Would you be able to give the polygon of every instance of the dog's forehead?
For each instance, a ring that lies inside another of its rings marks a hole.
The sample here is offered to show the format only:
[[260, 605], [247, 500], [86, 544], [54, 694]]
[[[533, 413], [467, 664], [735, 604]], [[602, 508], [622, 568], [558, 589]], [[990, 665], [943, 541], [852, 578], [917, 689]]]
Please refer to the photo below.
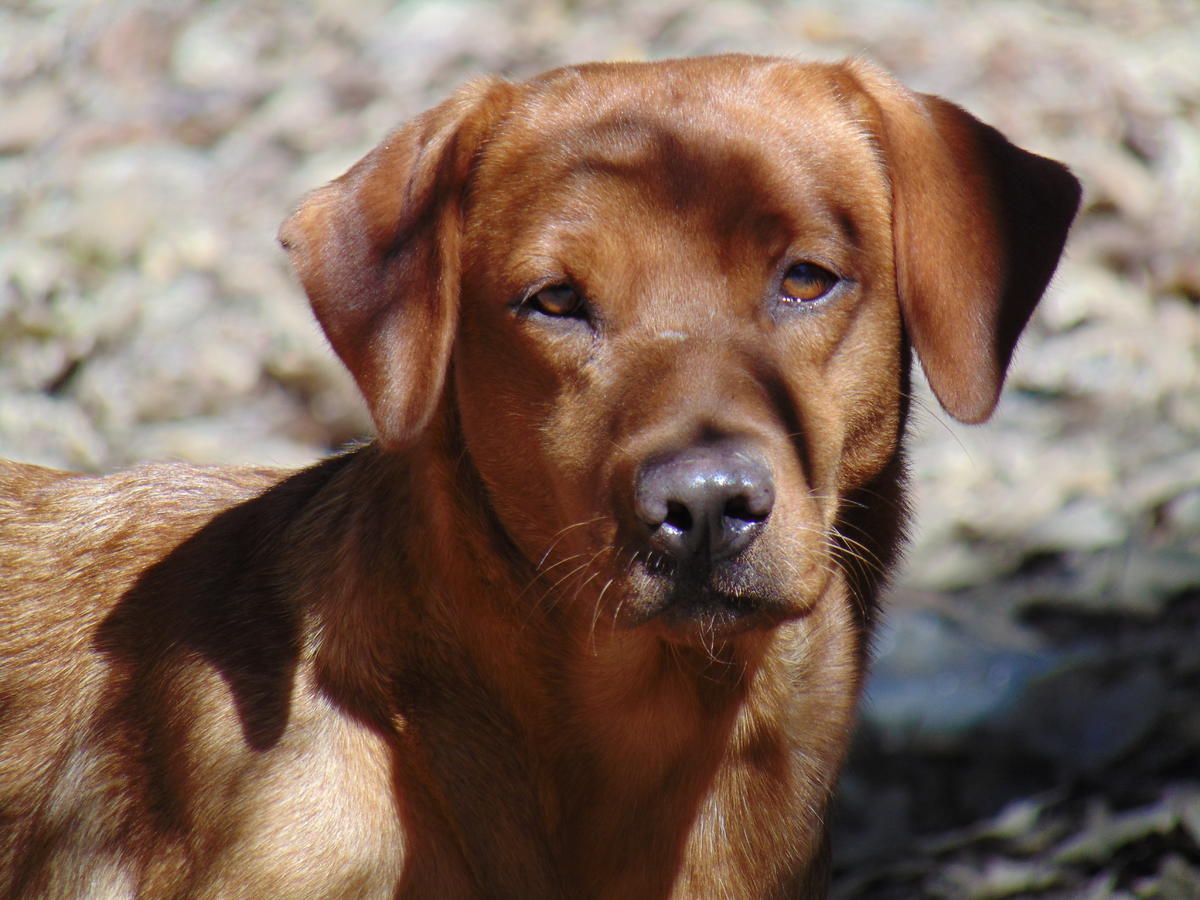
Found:
[[777, 247], [813, 223], [820, 229], [832, 222], [856, 232], [877, 231], [887, 207], [887, 182], [852, 79], [839, 67], [748, 57], [727, 57], [642, 64], [596, 64], [553, 72], [525, 85], [525, 92], [487, 142], [478, 159], [474, 195], [490, 232], [502, 222], [514, 238], [544, 232], [631, 229], [686, 223], [685, 230], [719, 243], [752, 241]]
[[854, 152], [868, 137], [861, 123], [861, 94], [840, 67], [753, 57], [734, 56], [653, 63], [592, 64], [551, 72], [524, 85], [524, 93], [490, 142], [493, 157], [510, 164], [525, 162], [553, 170], [561, 167], [606, 169], [676, 163], [680, 154], [726, 164], [739, 155], [765, 171], [775, 162], [804, 160], [810, 168]]
[[852, 107], [855, 81], [843, 64], [801, 63], [779, 58], [732, 55], [642, 63], [593, 63], [551, 71], [524, 84], [522, 102], [526, 112], [553, 118], [564, 115], [582, 120], [607, 117], [615, 108], [650, 107], [682, 119], [734, 107], [742, 117], [751, 108], [806, 107], [826, 117], [834, 106]]

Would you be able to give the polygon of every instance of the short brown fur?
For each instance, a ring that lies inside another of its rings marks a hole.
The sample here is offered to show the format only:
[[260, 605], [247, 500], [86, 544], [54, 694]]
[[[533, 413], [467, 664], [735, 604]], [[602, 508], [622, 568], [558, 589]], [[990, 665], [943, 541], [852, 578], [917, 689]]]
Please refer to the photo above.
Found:
[[[946, 101], [909, 92], [862, 62], [826, 66], [738, 56], [562, 69], [522, 84], [482, 80], [394, 133], [343, 177], [310, 195], [280, 232], [323, 327], [365, 394], [379, 440], [298, 473], [154, 466], [96, 479], [12, 463], [0, 469], [0, 897], [820, 897], [829, 879], [825, 815], [852, 724], [878, 592], [896, 558], [904, 522], [902, 447], [911, 341], [941, 402], [955, 417], [976, 422], [991, 414], [1017, 337], [1052, 274], [1078, 201], [1078, 185], [1062, 166], [1024, 152]], [[729, 558], [669, 564], [643, 508], [662, 461], [731, 444], [768, 474], [774, 503], [750, 545]], [[837, 287], [813, 304], [781, 299], [781, 279], [801, 260], [837, 274]], [[537, 306], [538, 289], [568, 284], [588, 305], [561, 316]]]

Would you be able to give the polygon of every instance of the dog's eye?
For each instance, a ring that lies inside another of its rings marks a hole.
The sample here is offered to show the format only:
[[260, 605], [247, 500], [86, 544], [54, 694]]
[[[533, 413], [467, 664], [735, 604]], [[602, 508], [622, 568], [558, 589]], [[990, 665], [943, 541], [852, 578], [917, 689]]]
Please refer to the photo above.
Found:
[[545, 315], [556, 317], [572, 317], [579, 318], [584, 315], [585, 305], [582, 297], [574, 287], [560, 284], [543, 288], [532, 295], [527, 301], [527, 305]]
[[800, 263], [793, 266], [786, 272], [782, 281], [780, 293], [782, 300], [787, 303], [797, 304], [817, 301], [826, 296], [839, 282], [839, 277], [820, 266], [812, 263]]

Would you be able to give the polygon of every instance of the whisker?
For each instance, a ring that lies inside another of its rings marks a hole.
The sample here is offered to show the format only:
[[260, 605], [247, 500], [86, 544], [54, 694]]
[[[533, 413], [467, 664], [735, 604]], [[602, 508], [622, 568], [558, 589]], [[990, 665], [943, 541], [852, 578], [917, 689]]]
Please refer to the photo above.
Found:
[[606, 517], [603, 516], [597, 516], [590, 519], [578, 522], [568, 525], [561, 529], [552, 537], [550, 542], [542, 556], [535, 567], [540, 570], [548, 557], [558, 543], [565, 537], [567, 533], [577, 528], [589, 526], [601, 521]]

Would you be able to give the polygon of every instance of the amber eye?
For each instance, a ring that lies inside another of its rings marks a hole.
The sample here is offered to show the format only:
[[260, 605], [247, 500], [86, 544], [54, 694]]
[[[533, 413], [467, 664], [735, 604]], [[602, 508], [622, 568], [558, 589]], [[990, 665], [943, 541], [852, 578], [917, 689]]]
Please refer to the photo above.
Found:
[[823, 299], [837, 284], [840, 278], [818, 265], [811, 263], [799, 263], [789, 269], [782, 280], [780, 294], [783, 301], [789, 303], [806, 303]]
[[583, 317], [585, 306], [582, 298], [576, 289], [569, 285], [560, 285], [544, 287], [532, 295], [527, 302], [530, 307], [545, 315], [557, 317]]

